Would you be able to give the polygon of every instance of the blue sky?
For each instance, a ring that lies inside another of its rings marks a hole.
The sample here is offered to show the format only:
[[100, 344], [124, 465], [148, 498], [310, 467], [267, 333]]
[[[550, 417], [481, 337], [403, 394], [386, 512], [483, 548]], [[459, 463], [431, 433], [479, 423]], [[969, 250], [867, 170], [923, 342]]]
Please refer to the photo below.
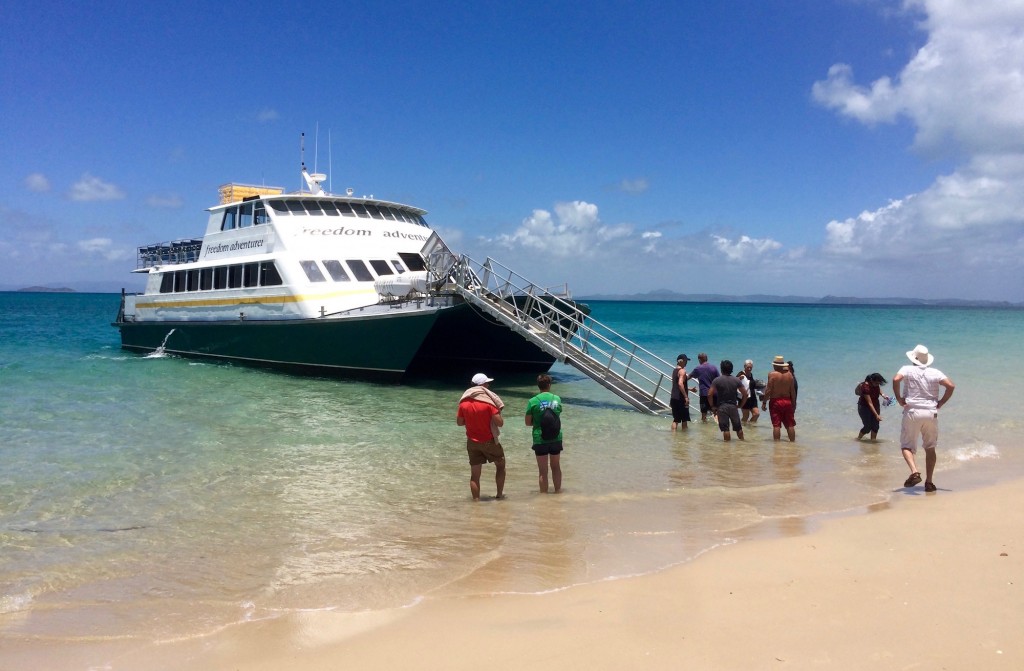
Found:
[[90, 288], [133, 287], [136, 246], [201, 234], [220, 185], [230, 181], [299, 188], [299, 135], [306, 132], [306, 163], [330, 174], [330, 186], [416, 205], [453, 248], [481, 260], [489, 255], [543, 285], [567, 282], [576, 295], [672, 290], [687, 293], [901, 296], [1024, 301], [1024, 0], [725, 0], [718, 2], [352, 2], [314, 5], [257, 2], [65, 3], [0, 1], [0, 261], [0, 289], [42, 284]]

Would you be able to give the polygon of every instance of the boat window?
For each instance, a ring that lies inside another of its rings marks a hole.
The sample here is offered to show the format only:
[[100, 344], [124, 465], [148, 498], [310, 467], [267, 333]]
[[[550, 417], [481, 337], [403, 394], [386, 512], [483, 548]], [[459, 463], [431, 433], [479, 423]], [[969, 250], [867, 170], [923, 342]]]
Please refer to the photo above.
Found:
[[334, 281], [350, 281], [350, 278], [344, 269], [343, 265], [337, 260], [323, 260], [323, 264], [326, 269]]
[[174, 273], [166, 272], [161, 274], [160, 293], [171, 293], [174, 289]]
[[390, 275], [394, 274], [394, 272], [387, 262], [383, 260], [371, 260], [370, 264], [378, 276]]
[[307, 200], [302, 203], [306, 206], [305, 207], [309, 214], [313, 215], [322, 216], [323, 212], [318, 202], [314, 200]]
[[398, 260], [392, 260], [391, 262], [396, 271], [400, 274], [405, 272], [405, 268], [402, 265]]
[[295, 200], [287, 200], [287, 206], [289, 210], [292, 214], [298, 214], [305, 215], [305, 209], [304, 209], [301, 201]]
[[370, 204], [366, 204], [366, 208], [372, 218], [378, 219], [382, 219], [384, 218], [380, 210], [377, 206]]
[[222, 266], [214, 268], [214, 280], [213, 289], [223, 289], [227, 288], [227, 266]]
[[425, 264], [421, 256], [415, 253], [401, 253], [400, 251], [399, 256], [409, 270], [414, 271], [422, 271], [426, 269]]
[[276, 212], [284, 214], [288, 213], [288, 207], [286, 201], [278, 200], [272, 200], [269, 204]]
[[242, 286], [242, 265], [234, 265], [228, 267], [228, 284], [229, 288], [238, 288]]
[[186, 277], [187, 287], [186, 286], [187, 291], [196, 291], [198, 288], [198, 284], [199, 274], [198, 270], [189, 270]]
[[259, 269], [259, 263], [249, 263], [243, 265], [243, 287], [253, 287], [258, 286], [259, 277], [258, 273]]
[[395, 210], [395, 213], [399, 220], [408, 223], [415, 223], [410, 217], [407, 213], [401, 210]]
[[425, 219], [420, 215], [415, 215], [418, 224], [422, 226], [427, 227], [428, 225]]
[[338, 211], [344, 216], [354, 216], [354, 214], [350, 204], [346, 202], [339, 202], [335, 205], [337, 205]]
[[225, 209], [222, 221], [221, 230], [231, 230], [236, 228], [236, 224], [237, 208], [235, 207]]
[[239, 212], [238, 227], [241, 228], [252, 226], [253, 216], [253, 204], [251, 203], [245, 203], [239, 207]]
[[283, 282], [274, 262], [269, 261], [259, 263], [260, 279], [260, 286], [275, 286], [282, 285]]
[[320, 270], [316, 262], [312, 260], [304, 260], [299, 262], [300, 264], [310, 282], [325, 282], [326, 279]]
[[347, 263], [354, 277], [359, 281], [373, 281], [374, 278], [364, 262], [360, 260], [347, 260]]
[[320, 201], [320, 205], [324, 212], [328, 215], [333, 216], [337, 216], [338, 214], [337, 208], [336, 208], [334, 203], [330, 201]]
[[174, 292], [184, 292], [186, 289], [186, 279], [187, 271], [180, 270], [174, 273], [175, 277], [175, 281]]
[[392, 220], [396, 220], [395, 213], [388, 207], [384, 206], [380, 206], [381, 213], [384, 215], [385, 219]]
[[203, 291], [212, 289], [213, 268], [205, 268], [200, 270], [200, 278], [199, 289]]
[[350, 203], [353, 210], [358, 217], [367, 218], [370, 216], [366, 209], [362, 204], [356, 203]]
[[259, 225], [269, 223], [269, 217], [263, 203], [256, 203], [254, 206], [254, 224]]

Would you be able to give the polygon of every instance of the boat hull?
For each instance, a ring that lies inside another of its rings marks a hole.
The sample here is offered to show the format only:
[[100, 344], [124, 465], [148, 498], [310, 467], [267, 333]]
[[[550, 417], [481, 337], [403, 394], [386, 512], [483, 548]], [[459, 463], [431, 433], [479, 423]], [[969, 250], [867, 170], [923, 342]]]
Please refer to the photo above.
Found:
[[118, 321], [113, 324], [121, 330], [122, 349], [145, 353], [161, 350], [174, 355], [268, 367], [292, 373], [392, 381], [419, 379], [465, 379], [480, 371], [490, 374], [536, 374], [549, 370], [556, 358], [471, 305], [461, 302], [434, 310], [325, 319], [201, 321]]
[[395, 381], [400, 380], [438, 318], [438, 310], [429, 310], [407, 314], [325, 319], [204, 321], [121, 321], [114, 324], [121, 332], [122, 348], [138, 352], [152, 352], [160, 349], [170, 354], [273, 368], [294, 373]]

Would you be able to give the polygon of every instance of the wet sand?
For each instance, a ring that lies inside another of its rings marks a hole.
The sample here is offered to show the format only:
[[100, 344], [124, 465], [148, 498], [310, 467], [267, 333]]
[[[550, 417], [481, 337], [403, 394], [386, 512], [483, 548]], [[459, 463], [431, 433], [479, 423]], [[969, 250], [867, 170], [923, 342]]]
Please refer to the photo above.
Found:
[[745, 541], [706, 553], [694, 561], [654, 574], [581, 586], [547, 594], [427, 599], [415, 606], [384, 612], [345, 614], [320, 611], [235, 626], [203, 639], [128, 648], [120, 644], [0, 653], [4, 668], [23, 668], [22, 663], [44, 664], [35, 668], [180, 669], [519, 669], [540, 665], [613, 670], [642, 664], [652, 668], [737, 669], [877, 668], [1020, 669], [1024, 661], [1024, 480], [971, 491], [939, 490], [937, 494], [897, 491], [891, 504], [871, 513], [824, 520], [809, 535]]

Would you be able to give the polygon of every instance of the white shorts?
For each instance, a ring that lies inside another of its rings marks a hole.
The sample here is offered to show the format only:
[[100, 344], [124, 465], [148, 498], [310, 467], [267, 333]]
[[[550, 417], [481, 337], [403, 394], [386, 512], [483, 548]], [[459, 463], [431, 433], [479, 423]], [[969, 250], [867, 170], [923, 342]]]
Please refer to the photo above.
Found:
[[916, 409], [904, 408], [901, 432], [901, 449], [910, 451], [916, 455], [917, 449], [917, 437], [921, 437], [923, 447], [927, 450], [935, 449], [938, 438], [938, 414], [936, 409]]

